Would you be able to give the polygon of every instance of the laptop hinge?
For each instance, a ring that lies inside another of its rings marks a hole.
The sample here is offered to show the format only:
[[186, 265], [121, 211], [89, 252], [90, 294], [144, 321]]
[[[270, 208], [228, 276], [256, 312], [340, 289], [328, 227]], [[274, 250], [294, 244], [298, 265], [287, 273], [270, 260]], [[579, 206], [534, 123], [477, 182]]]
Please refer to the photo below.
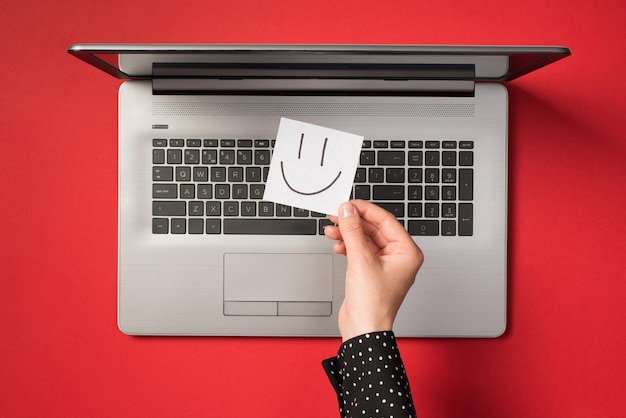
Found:
[[262, 66], [254, 66], [235, 64], [208, 65], [204, 64], [164, 64], [154, 63], [152, 85], [154, 95], [196, 95], [200, 94], [239, 95], [376, 95], [399, 96], [474, 96], [474, 65], [407, 65], [327, 66], [298, 64]]

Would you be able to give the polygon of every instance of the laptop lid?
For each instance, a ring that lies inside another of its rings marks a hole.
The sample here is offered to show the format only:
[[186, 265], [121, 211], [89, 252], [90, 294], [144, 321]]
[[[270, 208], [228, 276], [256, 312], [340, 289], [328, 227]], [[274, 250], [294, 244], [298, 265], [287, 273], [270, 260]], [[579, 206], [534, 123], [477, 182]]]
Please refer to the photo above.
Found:
[[[328, 95], [365, 92], [369, 94], [446, 94], [453, 90], [470, 96], [475, 82], [496, 82], [509, 81], [570, 55], [569, 49], [557, 46], [429, 46], [407, 45], [258, 45], [154, 44], [76, 44], [69, 47], [68, 52], [113, 76], [122, 79], [152, 79], [154, 94], [255, 94], [303, 94]], [[436, 83], [444, 79], [447, 83]]]

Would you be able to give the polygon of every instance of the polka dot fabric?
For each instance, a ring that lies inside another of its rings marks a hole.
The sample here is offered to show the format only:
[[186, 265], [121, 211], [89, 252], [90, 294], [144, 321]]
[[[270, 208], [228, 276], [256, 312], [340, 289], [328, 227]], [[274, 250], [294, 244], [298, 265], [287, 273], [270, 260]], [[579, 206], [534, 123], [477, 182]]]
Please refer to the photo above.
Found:
[[385, 331], [366, 334], [353, 338], [343, 343], [336, 358], [325, 359], [322, 363], [325, 371], [338, 396], [341, 418], [356, 417], [369, 417], [402, 418], [416, 417], [408, 381], [402, 360], [392, 331]]

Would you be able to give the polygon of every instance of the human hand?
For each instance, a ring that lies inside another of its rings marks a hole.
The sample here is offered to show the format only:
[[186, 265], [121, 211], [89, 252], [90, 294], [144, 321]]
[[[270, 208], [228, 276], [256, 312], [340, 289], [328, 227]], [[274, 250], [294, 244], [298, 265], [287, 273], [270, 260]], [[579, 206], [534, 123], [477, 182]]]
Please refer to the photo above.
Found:
[[334, 251], [338, 254], [346, 255], [348, 264], [346, 276], [344, 301], [339, 312], [339, 328], [343, 341], [365, 333], [392, 330], [394, 321], [401, 304], [414, 281], [417, 273], [423, 262], [424, 257], [422, 252], [402, 226], [392, 214], [376, 205], [362, 200], [355, 200], [341, 204], [337, 217], [331, 215], [329, 219], [338, 226], [329, 226], [325, 228], [325, 234], [328, 238], [339, 241], [334, 245]]

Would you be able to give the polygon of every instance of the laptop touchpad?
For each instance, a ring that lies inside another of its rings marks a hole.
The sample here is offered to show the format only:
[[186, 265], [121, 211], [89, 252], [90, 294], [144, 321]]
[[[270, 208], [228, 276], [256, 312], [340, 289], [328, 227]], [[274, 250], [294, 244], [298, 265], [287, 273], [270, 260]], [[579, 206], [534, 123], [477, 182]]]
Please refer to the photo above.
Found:
[[224, 255], [224, 315], [310, 316], [328, 316], [332, 314], [332, 254], [283, 254], [233, 253]]

